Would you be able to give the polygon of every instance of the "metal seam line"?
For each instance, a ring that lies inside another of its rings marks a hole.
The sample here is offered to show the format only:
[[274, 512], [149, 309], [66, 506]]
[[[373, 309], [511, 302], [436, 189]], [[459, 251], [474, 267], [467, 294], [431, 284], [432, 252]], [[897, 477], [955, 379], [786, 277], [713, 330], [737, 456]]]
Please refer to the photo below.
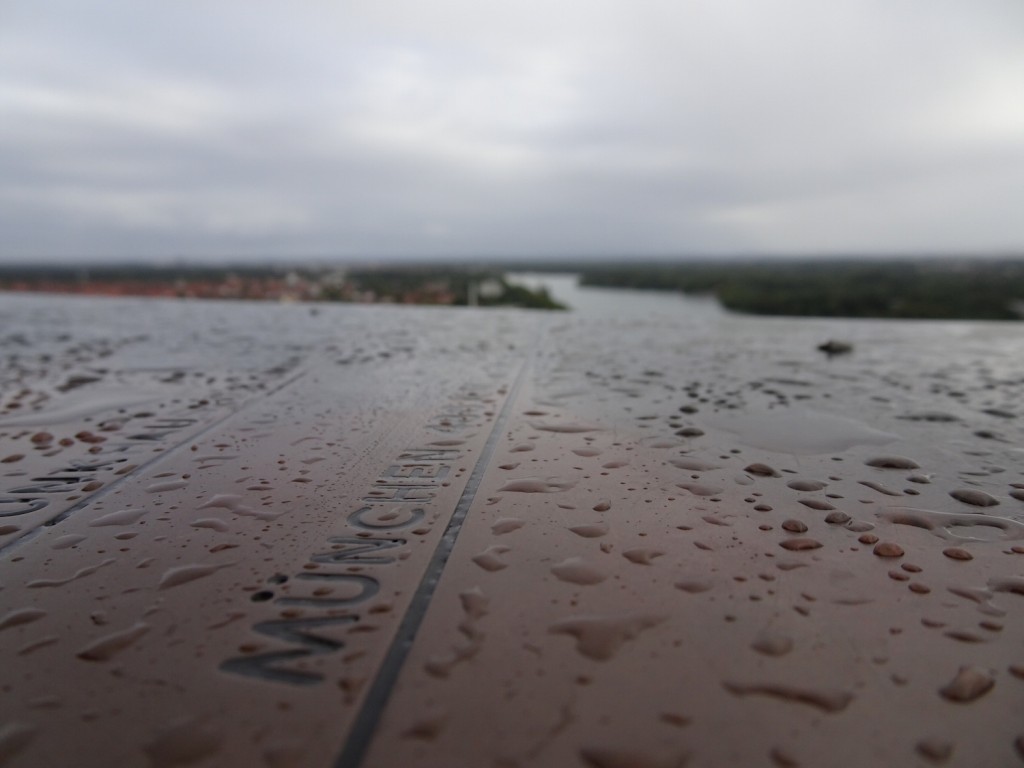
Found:
[[359, 768], [375, 733], [386, 705], [431, 602], [435, 590], [461, 530], [462, 524], [473, 502], [513, 406], [539, 344], [540, 332], [538, 332], [477, 461], [445, 531], [440, 540], [419, 584], [375, 679], [354, 722], [344, 745], [334, 764], [334, 768]]
[[0, 548], [0, 557], [4, 556], [29, 542], [38, 536], [43, 529], [59, 525], [74, 514], [96, 502], [112, 492], [130, 479], [140, 477], [143, 471], [153, 465], [177, 453], [186, 445], [200, 439], [229, 420], [286, 388], [309, 373], [308, 366], [275, 386], [231, 410], [193, 434], [181, 440], [136, 466], [130, 474], [112, 480], [99, 490], [72, 506], [39, 523], [21, 536]]

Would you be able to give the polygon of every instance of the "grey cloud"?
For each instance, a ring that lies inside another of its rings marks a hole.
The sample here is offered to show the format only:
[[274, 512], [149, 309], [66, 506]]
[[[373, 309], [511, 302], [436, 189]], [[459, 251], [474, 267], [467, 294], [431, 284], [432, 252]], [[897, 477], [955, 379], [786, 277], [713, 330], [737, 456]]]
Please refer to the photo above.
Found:
[[0, 258], [234, 256], [602, 255], [755, 252], [1013, 249], [1024, 246], [1024, 105], [1024, 7], [1014, 0], [813, 3], [806, 0], [697, 2], [411, 2], [282, 5], [246, 2], [149, 4], [22, 0], [0, 8]]

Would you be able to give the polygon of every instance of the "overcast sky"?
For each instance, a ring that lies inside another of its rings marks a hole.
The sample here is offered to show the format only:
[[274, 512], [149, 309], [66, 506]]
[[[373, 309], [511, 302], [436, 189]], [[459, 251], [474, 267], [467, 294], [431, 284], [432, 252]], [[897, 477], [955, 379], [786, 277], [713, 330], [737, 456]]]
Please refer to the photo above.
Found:
[[1024, 252], [1024, 3], [1020, 0], [359, 0], [176, 0], [169, 2], [50, 0], [0, 0], [0, 260], [102, 258], [591, 256], [848, 252]]

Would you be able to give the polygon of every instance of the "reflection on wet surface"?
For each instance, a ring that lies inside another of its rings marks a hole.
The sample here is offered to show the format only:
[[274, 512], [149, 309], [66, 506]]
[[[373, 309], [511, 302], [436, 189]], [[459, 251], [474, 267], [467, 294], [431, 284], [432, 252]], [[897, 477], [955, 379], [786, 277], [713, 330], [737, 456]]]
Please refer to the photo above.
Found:
[[[0, 407], [0, 544], [4, 552], [0, 640], [6, 653], [0, 738], [1, 765], [534, 766], [787, 765], [1010, 765], [1022, 762], [1024, 695], [1024, 479], [1021, 468], [1024, 329], [1003, 324], [754, 320], [675, 300], [564, 315], [404, 308], [156, 302], [3, 296]], [[853, 353], [826, 357], [816, 348], [830, 338], [853, 343]]]

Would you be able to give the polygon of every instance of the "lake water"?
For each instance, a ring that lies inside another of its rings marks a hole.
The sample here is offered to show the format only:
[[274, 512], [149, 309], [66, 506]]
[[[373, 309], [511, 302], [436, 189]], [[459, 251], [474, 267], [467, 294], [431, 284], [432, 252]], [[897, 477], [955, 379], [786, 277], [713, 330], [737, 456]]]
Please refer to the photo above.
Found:
[[534, 289], [545, 286], [553, 298], [569, 307], [572, 311], [587, 315], [648, 316], [653, 314], [690, 315], [698, 313], [708, 316], [721, 315], [724, 311], [714, 297], [693, 297], [672, 291], [645, 291], [620, 288], [608, 288], [581, 286], [577, 274], [515, 272], [506, 275], [509, 281]]

